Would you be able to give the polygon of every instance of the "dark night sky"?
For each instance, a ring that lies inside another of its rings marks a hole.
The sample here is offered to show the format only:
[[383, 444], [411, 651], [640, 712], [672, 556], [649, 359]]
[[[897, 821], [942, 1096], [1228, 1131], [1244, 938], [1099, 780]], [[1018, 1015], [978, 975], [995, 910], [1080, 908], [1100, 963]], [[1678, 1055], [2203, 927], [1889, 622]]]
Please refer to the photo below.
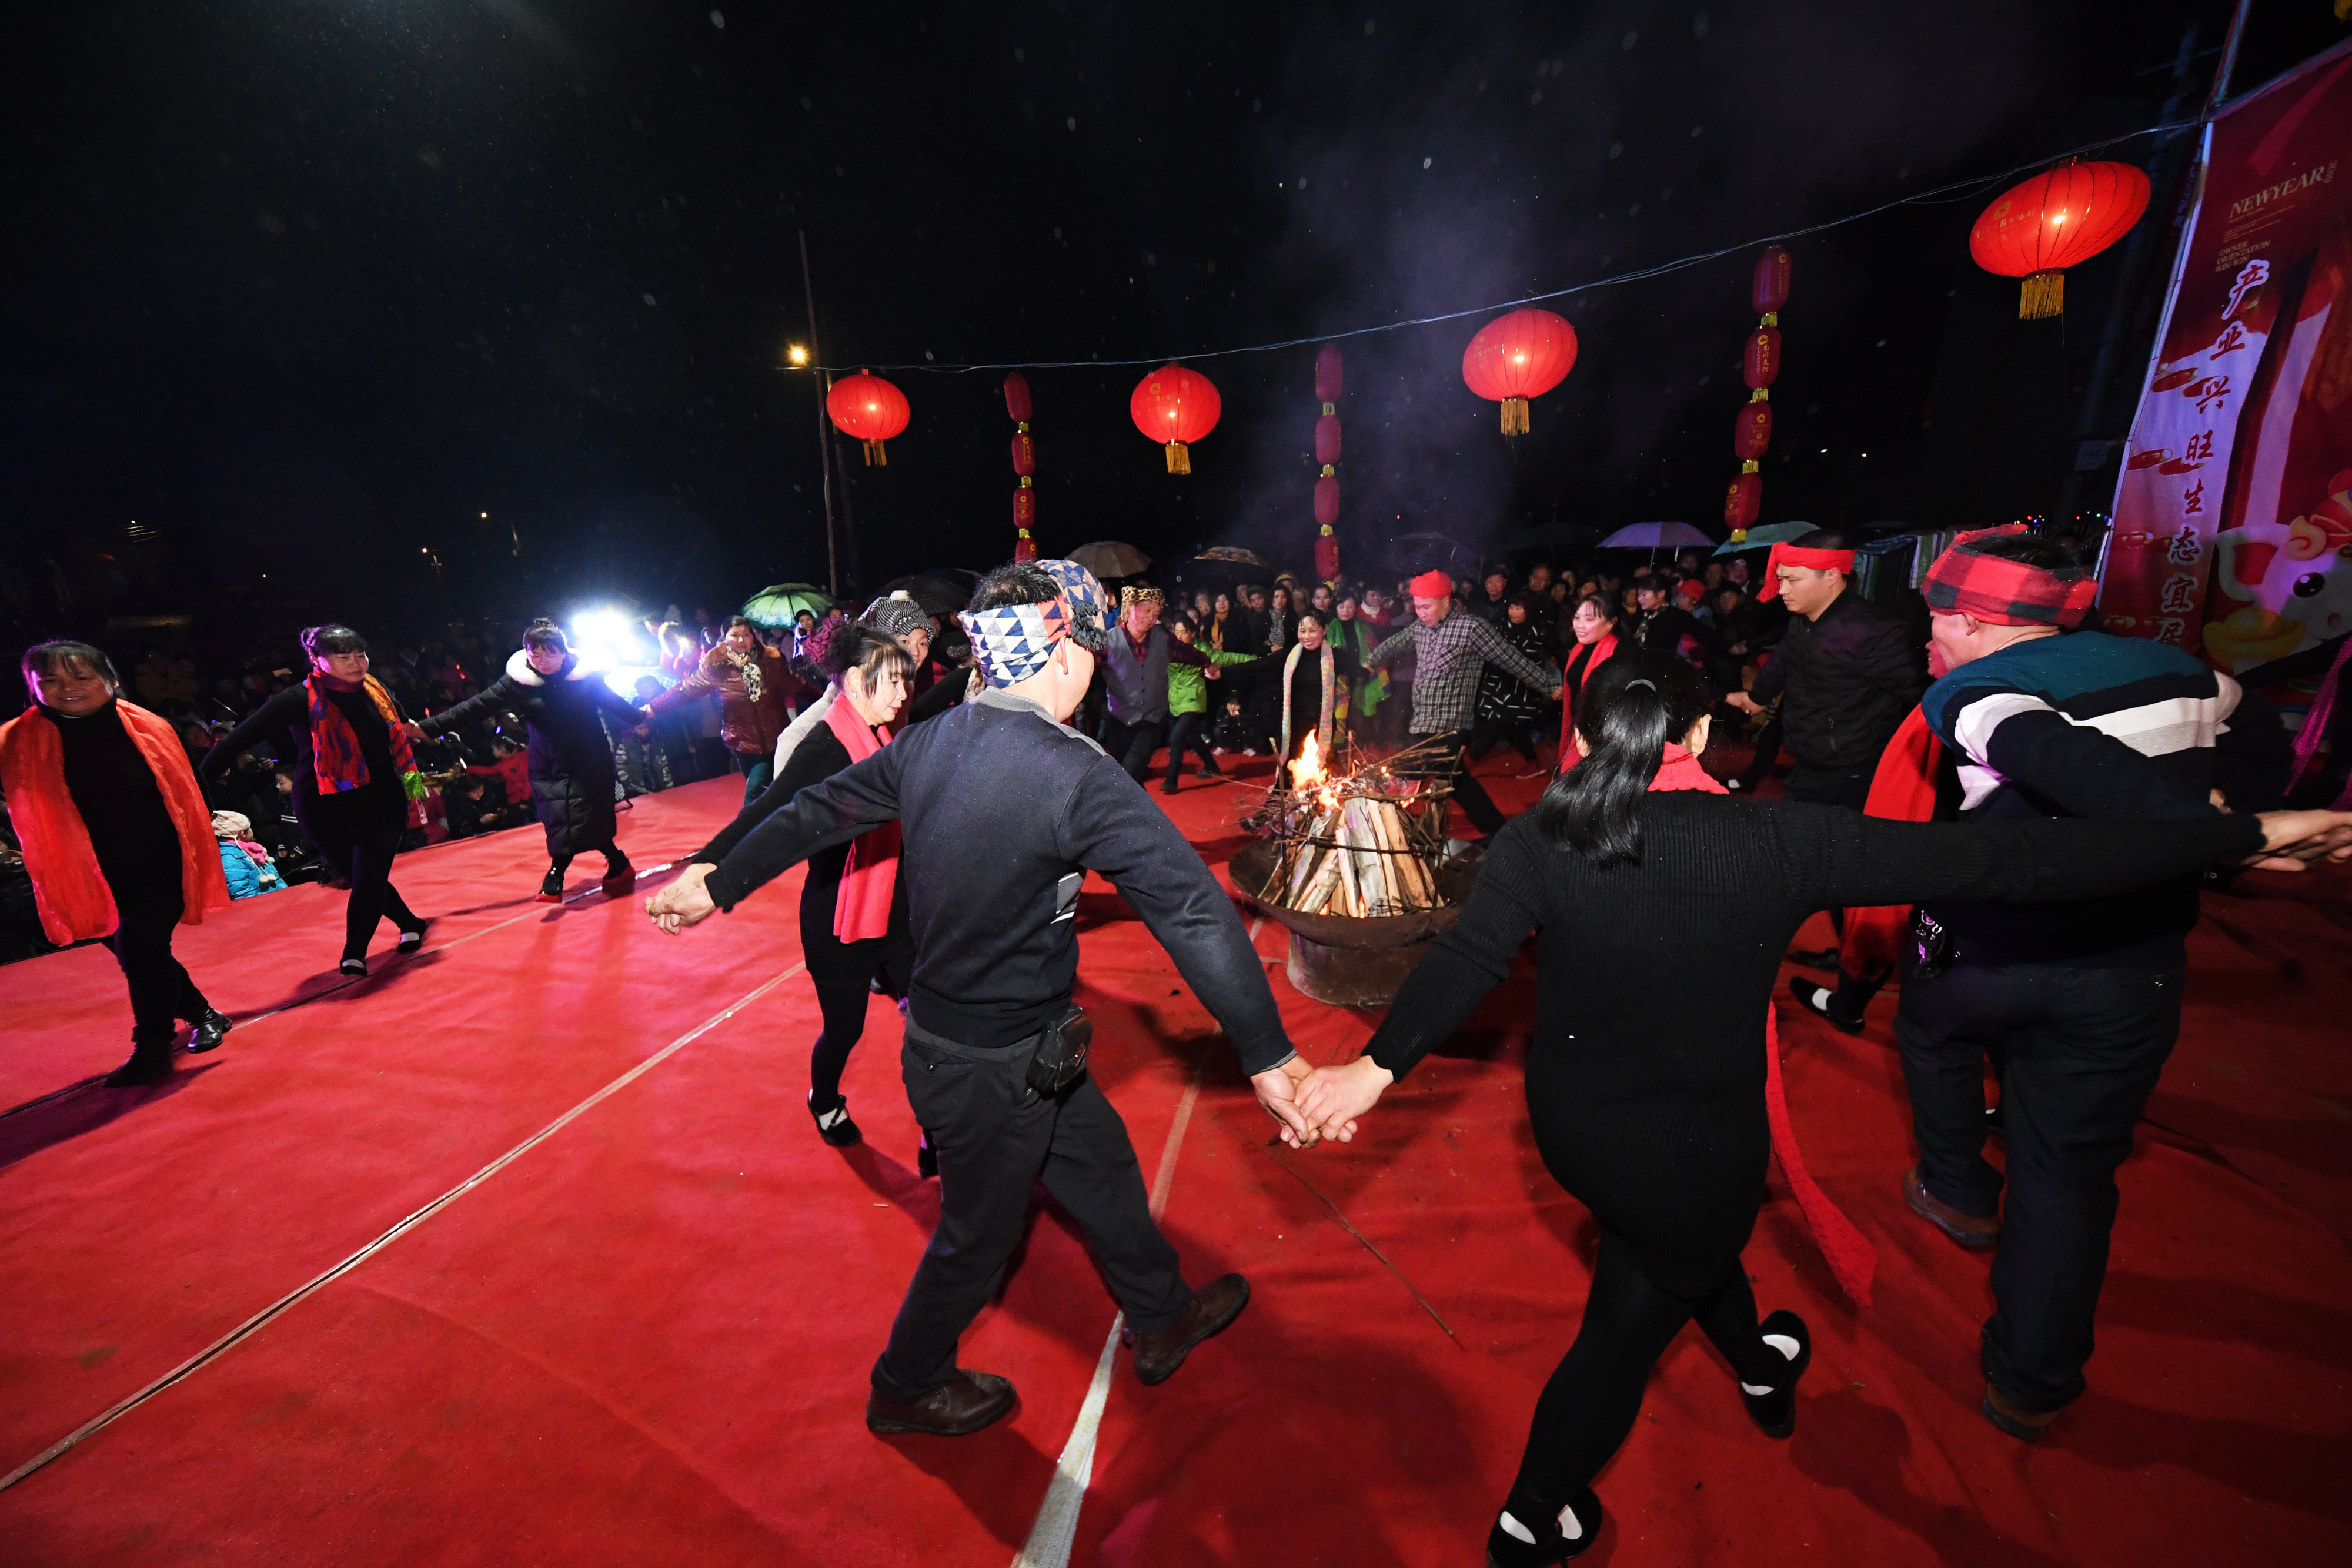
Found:
[[[806, 327], [794, 234], [807, 231], [828, 360], [877, 363], [1182, 355], [1506, 300], [1788, 228], [2153, 122], [2185, 27], [2218, 42], [2223, 2], [1898, 7], [1859, 0], [1772, 5], [1245, 5], [814, 8], [488, 0], [260, 0], [153, 5], [94, 0], [35, 17], [11, 41], [0, 513], [77, 582], [100, 551], [117, 559], [115, 609], [247, 600], [375, 619], [436, 603], [422, 551], [438, 554], [455, 602], [569, 601], [590, 591], [718, 600], [825, 569], [811, 382], [777, 368]], [[1543, 521], [1718, 517], [1752, 252], [1557, 305], [1581, 334], [1580, 364], [1514, 452], [1457, 373], [1471, 319], [1348, 343], [1344, 538], [1361, 566], [1376, 535], [1432, 527], [1479, 542]], [[1950, 301], [2008, 288], [1967, 263], [1964, 235], [1990, 190], [1799, 241], [1775, 448], [1765, 518], [1930, 519], [1944, 474], [1928, 393], [1952, 351]], [[1126, 537], [1157, 554], [1225, 538], [1300, 559], [1310, 537], [1311, 349], [1194, 361], [1223, 392], [1224, 419], [1179, 481], [1126, 417], [1139, 368], [1034, 371], [1044, 547]], [[1002, 559], [1012, 539], [1001, 374], [892, 372], [916, 411], [887, 469], [854, 473], [861, 576]]]

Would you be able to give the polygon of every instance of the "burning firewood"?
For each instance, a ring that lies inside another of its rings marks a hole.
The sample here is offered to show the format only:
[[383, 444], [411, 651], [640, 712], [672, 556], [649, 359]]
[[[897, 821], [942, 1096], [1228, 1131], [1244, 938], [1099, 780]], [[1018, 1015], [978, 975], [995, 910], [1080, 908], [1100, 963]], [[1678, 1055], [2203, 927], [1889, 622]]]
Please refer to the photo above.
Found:
[[1258, 897], [1301, 912], [1368, 918], [1413, 914], [1438, 906], [1435, 870], [1444, 848], [1443, 822], [1452, 758], [1441, 747], [1421, 745], [1398, 753], [1381, 763], [1341, 774], [1329, 773], [1312, 735], [1289, 769], [1289, 789], [1274, 791], [1246, 825], [1268, 829], [1284, 846]]

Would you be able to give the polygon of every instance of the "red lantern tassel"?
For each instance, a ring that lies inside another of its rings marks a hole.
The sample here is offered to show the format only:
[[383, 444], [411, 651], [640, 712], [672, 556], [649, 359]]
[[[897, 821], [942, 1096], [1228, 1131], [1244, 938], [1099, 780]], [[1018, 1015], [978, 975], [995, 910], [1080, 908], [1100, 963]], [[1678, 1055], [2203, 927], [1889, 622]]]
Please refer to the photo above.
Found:
[[1501, 433], [1507, 437], [1529, 434], [1529, 400], [1522, 397], [1508, 397], [1501, 400], [1500, 410]]
[[2042, 319], [2060, 317], [2063, 312], [2063, 271], [2047, 270], [2029, 275], [2021, 281], [2020, 319]]
[[863, 442], [864, 455], [866, 465], [887, 465], [887, 455], [884, 441], [868, 439]]
[[1172, 475], [1188, 475], [1192, 472], [1189, 457], [1189, 451], [1185, 443], [1179, 441], [1171, 441], [1166, 444], [1167, 471]]

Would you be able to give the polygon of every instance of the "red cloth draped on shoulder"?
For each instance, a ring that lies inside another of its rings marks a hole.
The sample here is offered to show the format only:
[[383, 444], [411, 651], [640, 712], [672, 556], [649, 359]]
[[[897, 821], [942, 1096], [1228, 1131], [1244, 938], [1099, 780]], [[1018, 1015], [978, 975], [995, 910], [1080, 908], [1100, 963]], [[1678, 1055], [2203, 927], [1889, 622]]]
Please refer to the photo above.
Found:
[[[44, 930], [49, 940], [63, 945], [110, 935], [120, 916], [88, 831], [65, 782], [60, 736], [54, 722], [35, 706], [0, 727], [0, 787], [20, 844]], [[155, 776], [180, 843], [184, 924], [198, 925], [206, 910], [226, 907], [231, 903], [207, 806], [173, 727], [160, 716], [119, 698], [116, 705], [121, 722]]]
[[[852, 841], [836, 899], [834, 936], [844, 942], [880, 938], [887, 934], [901, 846], [900, 826], [893, 821], [876, 827]], [[827, 726], [846, 749], [853, 766], [876, 754], [889, 739], [887, 732], [871, 727], [858, 716], [845, 695], [833, 702], [824, 716]]]
[[[1774, 1154], [1839, 1286], [1859, 1305], [1868, 1307], [1875, 1263], [1875, 1248], [1824, 1194], [1805, 1169], [1786, 1102], [1775, 1014], [1767, 1003], [1767, 1108]], [[1680, 746], [1669, 743], [1650, 789], [1654, 791], [1691, 790], [1722, 795], [1728, 792], [1705, 770], [1698, 758]]]
[[[1875, 770], [1864, 810], [1865, 815], [1892, 821], [1927, 821], [1934, 817], [1936, 780], [1943, 747], [1916, 706], [1891, 740]], [[1865, 978], [1873, 968], [1894, 963], [1899, 956], [1910, 919], [1911, 904], [1847, 908], [1840, 942], [1841, 970], [1858, 981]]]
[[[1573, 768], [1582, 758], [1574, 743], [1574, 692], [1564, 678], [1561, 692], [1562, 710], [1559, 772], [1564, 773]], [[1580, 685], [1589, 684], [1600, 669], [1616, 652], [1617, 637], [1612, 632], [1589, 645], [1591, 651], [1583, 666]], [[1571, 652], [1568, 661], [1572, 664], [1577, 656]]]

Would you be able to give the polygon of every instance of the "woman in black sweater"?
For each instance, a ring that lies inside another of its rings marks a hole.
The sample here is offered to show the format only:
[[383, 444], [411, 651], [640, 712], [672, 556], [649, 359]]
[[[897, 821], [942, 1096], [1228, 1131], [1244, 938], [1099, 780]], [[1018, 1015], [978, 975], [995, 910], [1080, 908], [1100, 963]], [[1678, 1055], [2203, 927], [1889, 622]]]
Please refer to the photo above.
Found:
[[[1384, 1086], [1444, 1041], [1505, 975], [1529, 932], [1538, 934], [1537, 1026], [1526, 1077], [1532, 1131], [1548, 1168], [1601, 1222], [1601, 1242], [1579, 1335], [1540, 1396], [1517, 1479], [1488, 1540], [1489, 1561], [1505, 1568], [1561, 1562], [1592, 1544], [1601, 1513], [1589, 1485], [1633, 1427], [1649, 1371], [1685, 1323], [1695, 1318], [1734, 1370], [1752, 1418], [1775, 1437], [1793, 1430], [1795, 1383], [1810, 1358], [1809, 1334], [1795, 1313], [1777, 1312], [1760, 1325], [1740, 1258], [1758, 1215], [1769, 1142], [1765, 1103], [1766, 1013], [1780, 959], [1802, 919], [1817, 909], [1942, 900], [2043, 901], [2118, 891], [2342, 829], [2352, 818], [2315, 812], [2157, 822], [2052, 821], [1993, 826], [1896, 823], [1823, 806], [1649, 791], [1671, 737], [1703, 751], [1708, 698], [1703, 681], [1681, 660], [1618, 658], [1587, 683], [1573, 744], [1590, 742], [1588, 757], [1495, 839], [1462, 917], [1412, 975], [1360, 1059], [1320, 1074], [1301, 1097], [1302, 1113], [1328, 1134], [1345, 1138]], [[1662, 1015], [1654, 1004], [1662, 979], [1676, 987], [1677, 1007]]]
[[411, 911], [389, 880], [392, 864], [408, 820], [410, 803], [424, 789], [395, 700], [370, 674], [366, 643], [351, 627], [330, 623], [306, 629], [301, 639], [313, 668], [305, 681], [276, 695], [205, 755], [199, 771], [207, 784], [222, 776], [255, 741], [291, 733], [296, 765], [294, 805], [304, 830], [339, 877], [349, 883], [341, 972], [354, 977], [365, 976], [368, 947], [379, 921], [389, 918], [399, 931], [394, 952], [411, 955], [421, 946], [427, 923]]
[[[816, 989], [824, 1026], [812, 1051], [809, 1109], [824, 1141], [838, 1147], [856, 1145], [863, 1135], [848, 1113], [839, 1085], [850, 1051], [862, 1035], [873, 981], [879, 976], [889, 996], [905, 995], [912, 957], [906, 879], [898, 867], [896, 823], [809, 857], [799, 906], [803, 960]], [[707, 875], [741, 840], [808, 786], [845, 769], [887, 743], [883, 730], [905, 707], [911, 661], [899, 643], [856, 622], [835, 626], [823, 657], [835, 691], [824, 718], [802, 738], [775, 780], [689, 861], [679, 880], [696, 881]], [[845, 876], [866, 879], [845, 897]], [[846, 939], [839, 933], [870, 929], [880, 933]], [[890, 883], [886, 894], [877, 883], [887, 866]]]

